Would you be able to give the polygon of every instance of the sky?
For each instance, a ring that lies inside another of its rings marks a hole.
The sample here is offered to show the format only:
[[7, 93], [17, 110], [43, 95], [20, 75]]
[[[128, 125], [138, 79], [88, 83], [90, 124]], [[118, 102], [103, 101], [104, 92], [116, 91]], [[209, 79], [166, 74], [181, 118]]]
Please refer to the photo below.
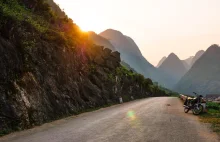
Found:
[[167, 56], [173, 52], [182, 60], [194, 55], [198, 50], [206, 50], [211, 44], [220, 44], [220, 0], [54, 0], [66, 13], [78, 25], [85, 31], [92, 31], [99, 33], [107, 29], [113, 29], [121, 31], [125, 35], [129, 36], [133, 39], [139, 47], [143, 55], [148, 61], [154, 65], [156, 65], [162, 57]]

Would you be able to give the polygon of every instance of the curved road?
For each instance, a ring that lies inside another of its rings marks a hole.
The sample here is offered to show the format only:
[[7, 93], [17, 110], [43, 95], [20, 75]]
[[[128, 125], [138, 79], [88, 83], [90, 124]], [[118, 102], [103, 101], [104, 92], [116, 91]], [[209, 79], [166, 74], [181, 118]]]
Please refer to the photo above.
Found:
[[75, 117], [71, 117], [43, 125], [30, 130], [14, 133], [4, 137], [0, 138], [0, 142], [215, 142], [219, 141], [218, 136], [209, 129], [209, 125], [205, 124], [199, 122], [198, 118], [190, 113], [184, 114], [181, 101], [177, 98], [159, 97], [161, 98], [151, 98], [135, 101], [98, 110], [93, 112], [85, 113]]

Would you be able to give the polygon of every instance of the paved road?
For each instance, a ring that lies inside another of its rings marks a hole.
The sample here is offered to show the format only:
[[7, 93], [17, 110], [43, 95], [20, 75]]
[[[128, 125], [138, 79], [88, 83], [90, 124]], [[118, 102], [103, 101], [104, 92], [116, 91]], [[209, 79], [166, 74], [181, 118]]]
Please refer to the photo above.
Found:
[[219, 137], [208, 128], [207, 124], [203, 124], [198, 121], [198, 117], [183, 112], [182, 104], [178, 98], [172, 98], [163, 97], [159, 98], [150, 98], [127, 103], [110, 107], [93, 112], [82, 114], [76, 117], [71, 117], [44, 125], [33, 129], [9, 135], [0, 139], [0, 141], [13, 142], [198, 142], [217, 142]]

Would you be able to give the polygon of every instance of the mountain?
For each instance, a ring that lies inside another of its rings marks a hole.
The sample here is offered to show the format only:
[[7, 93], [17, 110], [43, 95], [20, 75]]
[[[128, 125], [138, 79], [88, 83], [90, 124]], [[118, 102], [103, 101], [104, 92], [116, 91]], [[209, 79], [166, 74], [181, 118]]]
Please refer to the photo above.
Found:
[[99, 35], [94, 32], [88, 32], [88, 36], [90, 40], [92, 40], [95, 44], [103, 46], [106, 48], [108, 48], [112, 50], [112, 51], [116, 51], [115, 47], [109, 42], [110, 41], [105, 38]]
[[182, 60], [182, 61], [188, 71], [191, 67], [192, 67], [195, 62], [203, 55], [205, 51], [203, 50], [201, 50], [197, 52], [195, 56], [192, 56], [184, 60]]
[[159, 68], [160, 65], [165, 61], [167, 57], [165, 55], [159, 62], [157, 66], [155, 67]]
[[112, 44], [117, 50], [118, 51], [122, 54], [124, 53], [129, 54], [135, 55], [136, 56], [143, 57], [140, 50], [139, 49], [135, 42], [129, 37], [125, 35], [123, 35], [120, 31], [112, 30], [114, 29], [109, 29], [99, 34], [101, 36], [109, 40]]
[[121, 55], [121, 59], [125, 62], [130, 65], [131, 69], [132, 68], [139, 73], [144, 75], [145, 77], [150, 78], [154, 81], [159, 83], [161, 85], [168, 88], [172, 88], [173, 86], [172, 82], [171, 84], [170, 85], [171, 80], [169, 75], [163, 72], [156, 68], [151, 64], [143, 57], [141, 52], [139, 48], [132, 38], [128, 37], [129, 36], [124, 35], [119, 31], [111, 29], [109, 29], [99, 34], [101, 36], [109, 40], [114, 47], [115, 47], [117, 51], [119, 51]]
[[188, 65], [191, 65], [192, 61], [194, 58], [194, 56], [192, 56], [184, 60]]
[[219, 94], [220, 92], [220, 74], [219, 76], [220, 70], [220, 47], [217, 45], [211, 45], [207, 50], [193, 65], [191, 68], [179, 82], [176, 86], [175, 90], [181, 93], [188, 94], [192, 94], [192, 92], [196, 92], [200, 94]]
[[138, 47], [134, 41], [129, 37], [124, 35], [119, 31], [113, 30], [114, 29], [109, 29], [99, 34], [101, 36], [109, 40], [116, 49], [116, 50], [120, 52], [121, 56], [121, 59], [131, 66], [133, 68], [138, 72], [146, 76], [146, 77], [150, 77], [150, 73], [152, 68], [153, 70], [153, 65], [150, 64], [142, 55]]
[[182, 61], [173, 53], [171, 53], [165, 60], [161, 65], [159, 68], [159, 69], [173, 77], [174, 81], [173, 83], [175, 83], [173, 84], [177, 83], [186, 72], [187, 71]]
[[191, 66], [192, 61], [194, 57], [195, 56], [192, 56], [184, 60], [182, 60], [182, 61], [186, 69], [189, 70]]
[[204, 50], [199, 50], [201, 51], [198, 51], [191, 62], [190, 66], [192, 67], [194, 64], [205, 52]]

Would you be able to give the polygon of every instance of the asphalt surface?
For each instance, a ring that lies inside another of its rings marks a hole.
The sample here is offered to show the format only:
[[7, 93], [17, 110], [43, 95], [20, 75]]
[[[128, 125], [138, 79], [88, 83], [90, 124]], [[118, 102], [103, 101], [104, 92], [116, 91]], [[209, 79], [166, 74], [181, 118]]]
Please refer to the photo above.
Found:
[[150, 98], [131, 102], [102, 109], [92, 112], [82, 114], [78, 116], [75, 116], [50, 123], [26, 131], [14, 133], [4, 137], [0, 138], [0, 142], [72, 142], [219, 142], [217, 135], [211, 131], [208, 124], [199, 123], [198, 117], [193, 115], [192, 113], [186, 114], [183, 111], [182, 102], [177, 98], [160, 97], [162, 98]]

